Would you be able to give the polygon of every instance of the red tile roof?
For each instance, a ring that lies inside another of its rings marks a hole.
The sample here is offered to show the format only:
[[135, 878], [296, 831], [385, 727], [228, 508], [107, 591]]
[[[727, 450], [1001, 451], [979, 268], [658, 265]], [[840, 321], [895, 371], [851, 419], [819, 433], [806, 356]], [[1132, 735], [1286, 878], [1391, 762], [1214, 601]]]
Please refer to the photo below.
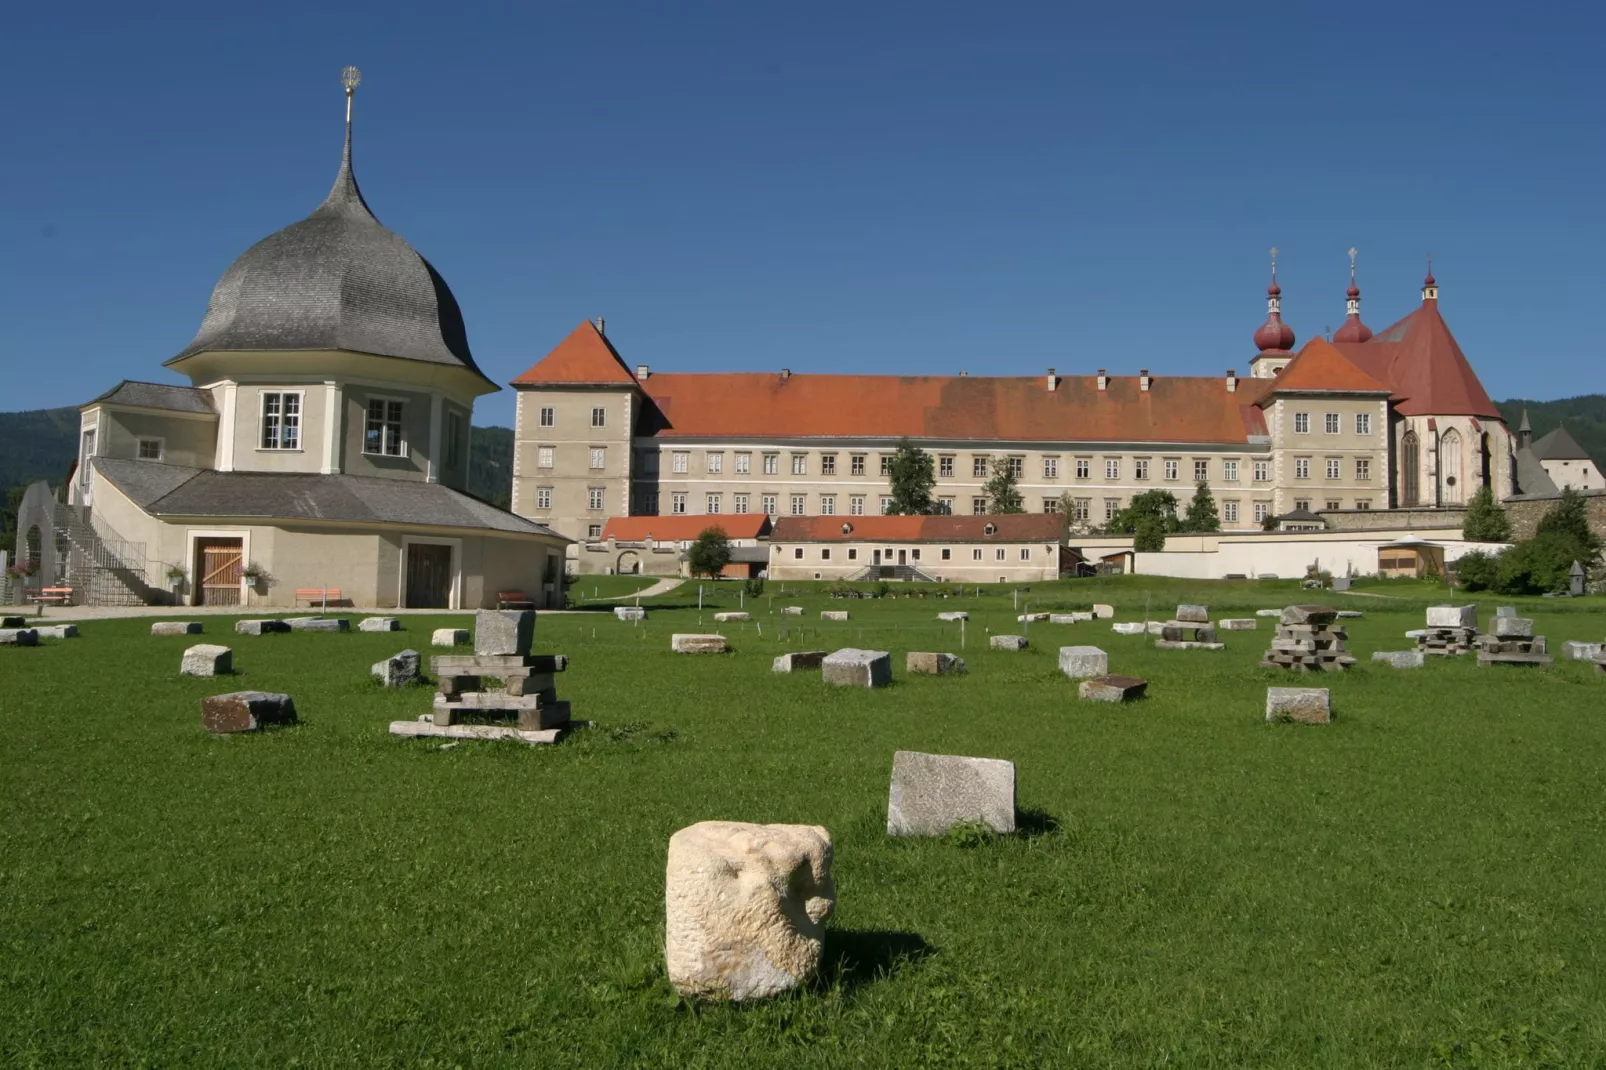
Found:
[[512, 385], [592, 385], [605, 384], [634, 385], [637, 379], [593, 322], [584, 321], [544, 358], [512, 381]]
[[1318, 338], [1307, 342], [1296, 357], [1272, 381], [1272, 392], [1303, 392], [1390, 393], [1390, 387], [1364, 371], [1332, 344]]
[[1365, 371], [1393, 387], [1397, 411], [1404, 415], [1468, 415], [1500, 420], [1502, 416], [1485, 391], [1440, 314], [1437, 300], [1425, 300], [1419, 308], [1364, 343], [1334, 343], [1336, 348]]
[[1242, 409], [1267, 389], [1264, 381], [1240, 379], [1237, 393], [1228, 393], [1223, 377], [1153, 377], [1150, 391], [1142, 391], [1136, 376], [1110, 376], [1106, 390], [1099, 392], [1095, 376], [1062, 377], [1055, 390], [1048, 391], [1044, 377], [1014, 378], [967, 376], [780, 375], [764, 373], [717, 373], [713, 374], [654, 374], [643, 386], [657, 408], [641, 432], [667, 438], [856, 438], [988, 441], [1246, 443], [1249, 432]]
[[613, 517], [606, 522], [601, 537], [605, 540], [611, 538], [621, 541], [643, 541], [649, 536], [659, 542], [694, 540], [706, 529], [720, 527], [729, 538], [754, 539], [768, 534], [770, 529], [769, 517], [763, 513], [737, 514], [643, 516]]
[[[959, 542], [997, 541], [1002, 542], [1061, 542], [1065, 532], [1064, 518], [1058, 514], [1017, 514], [902, 516], [787, 516], [776, 521], [771, 537], [772, 542], [800, 541], [805, 542]], [[989, 536], [984, 533], [990, 524], [995, 533]]]

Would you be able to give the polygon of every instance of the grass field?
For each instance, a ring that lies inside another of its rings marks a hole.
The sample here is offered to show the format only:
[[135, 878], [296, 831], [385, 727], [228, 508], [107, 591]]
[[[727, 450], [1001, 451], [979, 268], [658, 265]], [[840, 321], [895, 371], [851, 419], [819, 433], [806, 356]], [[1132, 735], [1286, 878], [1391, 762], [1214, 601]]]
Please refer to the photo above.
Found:
[[[1226, 652], [1166, 652], [1100, 624], [1030, 625], [1031, 649], [1015, 655], [985, 650], [988, 632], [1018, 632], [1012, 597], [830, 602], [813, 585], [768, 585], [750, 625], [728, 628], [735, 654], [700, 658], [668, 654], [669, 632], [699, 630], [696, 583], [661, 598], [642, 627], [603, 612], [542, 616], [537, 648], [572, 655], [559, 691], [594, 725], [554, 748], [394, 739], [385, 726], [428, 709], [429, 689], [386, 692], [368, 682], [367, 665], [463, 616], [405, 617], [406, 634], [234, 636], [227, 619], [207, 618], [205, 639], [233, 645], [238, 675], [222, 682], [177, 677], [186, 638], [150, 638], [147, 620], [89, 622], [80, 639], [0, 651], [0, 1057], [5, 1066], [861, 1066], [1582, 1067], [1606, 1064], [1606, 681], [1585, 664], [1479, 671], [1468, 657], [1404, 673], [1368, 663], [1372, 650], [1401, 648], [1439, 591], [1402, 583], [1327, 598], [1367, 612], [1349, 631], [1361, 665], [1332, 679], [1336, 723], [1322, 728], [1263, 724], [1264, 687], [1296, 681], [1255, 668], [1271, 632], [1225, 633]], [[809, 990], [748, 1008], [685, 1005], [666, 984], [661, 953], [664, 849], [674, 829], [713, 818], [823, 824], [835, 835], [838, 900], [823, 977]], [[888, 773], [898, 748], [1007, 758], [1016, 762], [1024, 832], [997, 840], [890, 841], [883, 835]], [[1178, 600], [1207, 601], [1219, 616], [1301, 600], [1291, 583], [1191, 584], [1118, 578], [1035, 588], [1032, 606], [1114, 603], [1118, 621], [1166, 616]], [[895, 685], [875, 692], [825, 688], [816, 677], [771, 675], [771, 656], [799, 644], [893, 650]], [[198, 727], [201, 695], [244, 687], [291, 691], [304, 723], [261, 735], [211, 738]], [[1099, 644], [1115, 670], [1149, 678], [1151, 698], [1129, 709], [1082, 703], [1054, 665], [1057, 646]], [[1606, 614], [1579, 603], [1521, 603], [1552, 643], [1606, 636]], [[903, 651], [961, 651], [971, 673], [955, 679], [905, 678]], [[706, 589], [703, 618], [738, 601], [736, 584]], [[972, 612], [965, 638], [933, 618], [948, 607]], [[770, 613], [786, 603], [806, 606], [803, 636]], [[847, 624], [822, 626], [826, 606], [851, 610]]]

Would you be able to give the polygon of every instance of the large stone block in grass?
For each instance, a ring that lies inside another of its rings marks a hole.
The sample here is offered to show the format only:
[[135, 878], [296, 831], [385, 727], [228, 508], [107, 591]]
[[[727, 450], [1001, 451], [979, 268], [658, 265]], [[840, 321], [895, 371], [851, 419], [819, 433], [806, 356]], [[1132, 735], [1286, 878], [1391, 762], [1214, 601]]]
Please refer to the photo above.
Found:
[[277, 619], [242, 619], [235, 622], [235, 634], [255, 636], [277, 633], [289, 633], [292, 629], [287, 622]]
[[1328, 688], [1286, 688], [1272, 687], [1267, 689], [1265, 718], [1269, 722], [1294, 722], [1310, 724], [1325, 724], [1331, 722], [1330, 693]]
[[714, 620], [718, 623], [742, 622], [751, 620], [751, 616], [748, 612], [742, 611], [728, 611], [724, 612], [719, 612], [714, 614]]
[[37, 629], [21, 628], [0, 629], [0, 645], [29, 646], [38, 646], [38, 634]]
[[187, 649], [182, 656], [180, 674], [206, 677], [232, 673], [232, 651], [229, 647], [212, 644], [198, 644]]
[[468, 629], [445, 628], [433, 630], [430, 644], [435, 647], [454, 647], [460, 645], [466, 645], [472, 640]]
[[1209, 611], [1208, 606], [1187, 604], [1181, 604], [1177, 606], [1175, 618], [1177, 622], [1204, 624], [1209, 622]]
[[953, 653], [937, 652], [921, 652], [911, 651], [906, 654], [906, 672], [913, 675], [923, 675], [946, 676], [966, 673], [965, 661]]
[[331, 618], [319, 616], [289, 618], [285, 621], [293, 631], [302, 632], [331, 633], [341, 633], [348, 632], [350, 628], [350, 621], [345, 618]]
[[1280, 614], [1280, 622], [1285, 625], [1329, 625], [1337, 619], [1338, 610], [1330, 606], [1305, 604], [1285, 607]]
[[476, 656], [527, 656], [533, 644], [536, 616], [533, 610], [479, 610], [476, 615], [474, 642]]
[[944, 622], [957, 622], [969, 620], [969, 613], [965, 611], [949, 611], [937, 613], [937, 620]]
[[1113, 606], [1108, 604], [1094, 604], [1092, 607], [1092, 616], [1096, 619], [1113, 619], [1115, 611]]
[[1029, 644], [1026, 637], [1017, 635], [995, 635], [990, 638], [989, 647], [994, 650], [1019, 651], [1026, 649]]
[[1258, 622], [1257, 618], [1226, 618], [1218, 621], [1216, 627], [1221, 630], [1228, 631], [1238, 631], [1257, 630]]
[[296, 710], [292, 699], [287, 694], [256, 691], [242, 691], [202, 698], [203, 727], [213, 733], [228, 733], [256, 731], [269, 725], [294, 723], [297, 719]]
[[1455, 606], [1445, 605], [1427, 607], [1425, 624], [1430, 628], [1454, 628], [1475, 629], [1477, 621], [1476, 605]]
[[846, 621], [850, 619], [850, 615], [848, 611], [842, 610], [835, 611], [827, 610], [821, 612], [820, 617], [823, 620], [836, 621]]
[[1058, 656], [1059, 670], [1069, 679], [1079, 679], [1105, 675], [1108, 671], [1108, 655], [1097, 646], [1085, 645], [1060, 647]]
[[773, 659], [772, 672], [787, 673], [820, 669], [828, 651], [796, 651], [783, 654]]
[[824, 923], [834, 910], [833, 847], [829, 832], [824, 827], [709, 821], [678, 830], [669, 841], [665, 882], [665, 953], [668, 978], [679, 994], [698, 999], [748, 1001], [775, 995], [807, 982], [818, 969], [823, 951]]
[[1112, 624], [1112, 631], [1117, 634], [1128, 635], [1145, 635], [1149, 629], [1146, 622], [1118, 622]]
[[1257, 617], [1280, 618], [1283, 611], [1280, 609], [1266, 608], [1256, 610], [1255, 615]]
[[822, 680], [830, 684], [871, 688], [887, 686], [892, 680], [890, 654], [885, 651], [844, 648], [827, 655], [822, 662]]
[[999, 833], [1008, 834], [1015, 830], [1015, 769], [1012, 762], [995, 759], [899, 751], [895, 753], [889, 797], [887, 831], [892, 836], [940, 836], [961, 823], [980, 822]]
[[1409, 651], [1375, 651], [1372, 656], [1373, 662], [1382, 662], [1394, 668], [1402, 669], [1421, 668], [1425, 666], [1425, 655], [1422, 651], [1413, 650]]
[[645, 607], [637, 606], [616, 606], [613, 611], [618, 620], [629, 622], [644, 621], [648, 615]]
[[417, 651], [406, 649], [382, 661], [375, 663], [371, 668], [371, 674], [380, 680], [381, 684], [389, 689], [408, 686], [419, 682], [421, 657]]
[[66, 624], [36, 626], [34, 629], [37, 633], [39, 639], [67, 639], [80, 637], [77, 624], [68, 623]]
[[1562, 644], [1563, 657], [1569, 660], [1591, 661], [1601, 656], [1603, 649], [1606, 649], [1606, 644], [1581, 641], [1567, 641]]
[[394, 632], [402, 630], [399, 619], [395, 617], [376, 616], [365, 618], [358, 623], [358, 632]]
[[1133, 677], [1117, 675], [1104, 675], [1082, 680], [1079, 686], [1079, 695], [1082, 699], [1112, 703], [1123, 703], [1142, 698], [1146, 692], [1147, 681]]
[[151, 636], [167, 636], [201, 634], [203, 630], [202, 622], [196, 621], [162, 621], [151, 623]]
[[671, 648], [674, 653], [693, 654], [724, 653], [729, 649], [724, 636], [716, 634], [673, 633], [671, 640]]

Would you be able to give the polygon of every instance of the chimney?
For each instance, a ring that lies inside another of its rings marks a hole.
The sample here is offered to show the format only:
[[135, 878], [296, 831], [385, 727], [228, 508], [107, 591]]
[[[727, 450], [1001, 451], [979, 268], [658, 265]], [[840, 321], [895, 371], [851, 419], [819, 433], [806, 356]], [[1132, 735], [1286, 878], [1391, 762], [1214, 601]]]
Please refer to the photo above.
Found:
[[1097, 388], [1100, 392], [1107, 390], [1108, 381], [1108, 377], [1106, 369], [1099, 369], [1097, 377]]
[[792, 374], [790, 368], [782, 368], [780, 374], [780, 378], [783, 383], [788, 382]]
[[1228, 393], [1235, 393], [1238, 381], [1235, 369], [1229, 369], [1226, 374], [1226, 388]]
[[595, 322], [595, 327], [599, 334], [605, 337], [605, 318], [601, 316], [598, 316]]
[[1052, 392], [1057, 389], [1059, 378], [1056, 373], [1055, 368], [1051, 367], [1047, 369], [1046, 383], [1047, 389]]
[[650, 375], [649, 365], [644, 364], [640, 364], [636, 366], [636, 379], [643, 382], [647, 381]]
[[1149, 392], [1152, 380], [1147, 369], [1140, 369], [1140, 390], [1144, 392]]

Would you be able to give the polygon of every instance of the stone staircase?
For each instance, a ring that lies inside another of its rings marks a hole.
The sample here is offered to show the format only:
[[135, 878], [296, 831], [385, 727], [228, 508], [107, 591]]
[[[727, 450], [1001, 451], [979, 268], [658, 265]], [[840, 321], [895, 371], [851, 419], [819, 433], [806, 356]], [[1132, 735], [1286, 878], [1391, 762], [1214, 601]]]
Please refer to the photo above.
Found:
[[920, 582], [936, 583], [936, 579], [916, 566], [906, 564], [900, 565], [882, 565], [869, 565], [846, 577], [849, 582], [872, 581], [884, 580], [889, 581]]
[[166, 599], [166, 592], [150, 586], [146, 580], [147, 561], [145, 544], [126, 541], [102, 523], [97, 530], [83, 510], [57, 501], [54, 519], [58, 538], [65, 541], [65, 584], [75, 590], [74, 601], [88, 605], [133, 606], [159, 603]]

